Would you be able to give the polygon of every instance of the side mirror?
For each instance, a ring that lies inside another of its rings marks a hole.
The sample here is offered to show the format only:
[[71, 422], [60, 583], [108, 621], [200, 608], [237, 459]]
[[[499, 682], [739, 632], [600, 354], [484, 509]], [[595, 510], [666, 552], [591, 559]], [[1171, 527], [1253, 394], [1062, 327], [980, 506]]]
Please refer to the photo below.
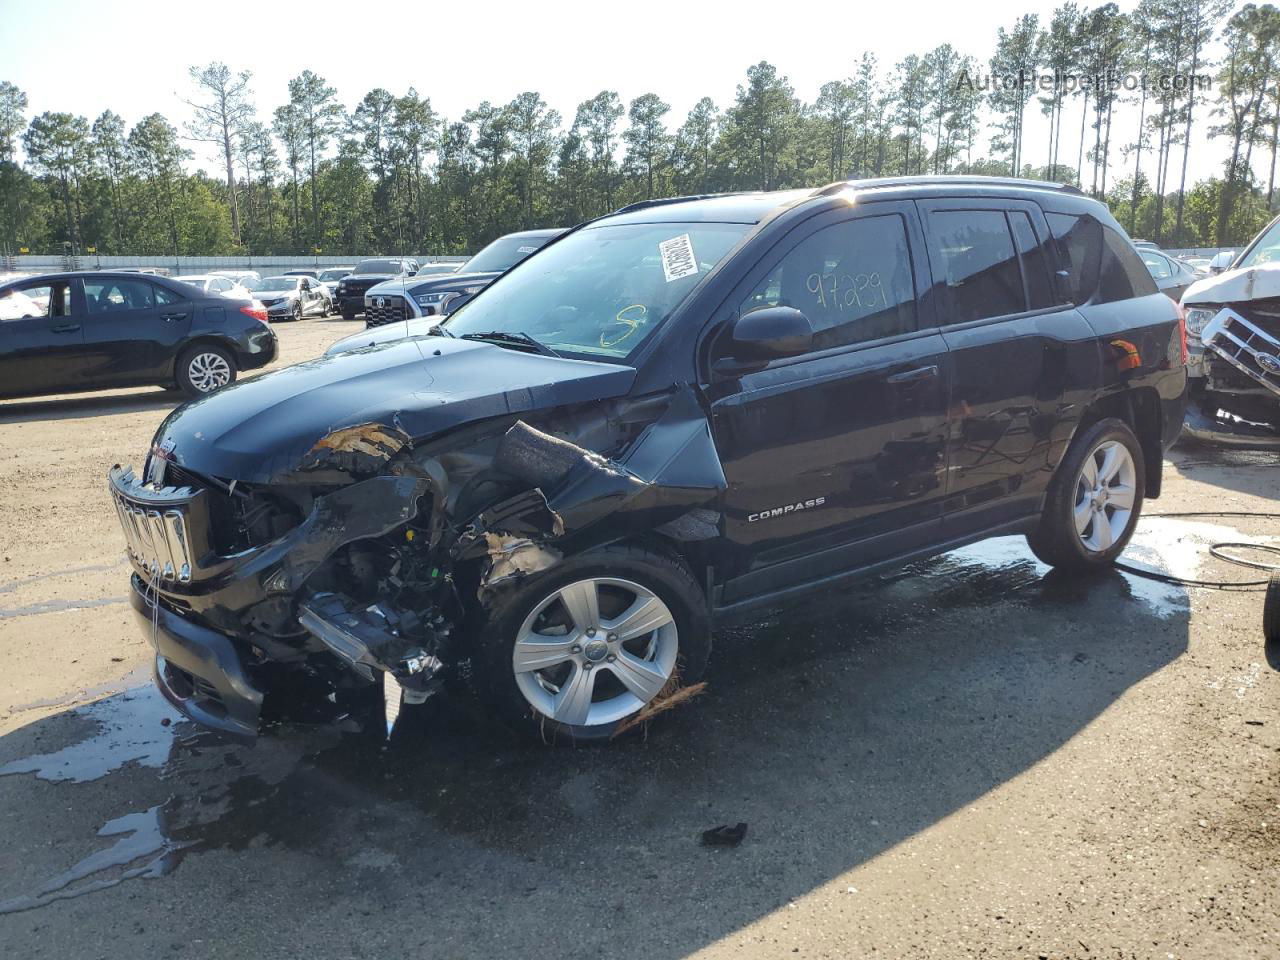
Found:
[[777, 306], [758, 309], [736, 317], [721, 348], [726, 356], [717, 362], [716, 367], [725, 372], [743, 372], [764, 367], [772, 360], [795, 356], [808, 352], [812, 348], [813, 336], [812, 324], [804, 313], [792, 307]]

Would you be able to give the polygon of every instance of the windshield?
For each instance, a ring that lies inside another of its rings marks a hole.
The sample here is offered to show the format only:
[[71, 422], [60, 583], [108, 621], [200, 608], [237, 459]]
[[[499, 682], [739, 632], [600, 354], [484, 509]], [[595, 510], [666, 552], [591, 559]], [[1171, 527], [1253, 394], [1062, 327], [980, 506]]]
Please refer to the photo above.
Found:
[[254, 288], [257, 292], [284, 291], [293, 291], [298, 285], [300, 278], [294, 277], [268, 277], [259, 282]]
[[1255, 266], [1263, 264], [1280, 262], [1280, 219], [1277, 219], [1258, 239], [1248, 253], [1237, 266], [1242, 267]]
[[399, 274], [402, 268], [400, 261], [377, 260], [367, 260], [359, 263], [353, 271], [358, 274]]
[[463, 265], [461, 272], [465, 273], [478, 272], [504, 272], [554, 238], [546, 236], [532, 238], [526, 237], [505, 237], [497, 239], [485, 247]]
[[444, 325], [455, 336], [495, 332], [524, 333], [554, 350], [621, 359], [635, 351], [691, 292], [701, 278], [721, 260], [752, 227], [745, 224], [702, 223], [602, 225], [577, 231], [501, 279], [474, 301], [461, 307]]
[[349, 270], [341, 269], [339, 270], [325, 270], [319, 275], [319, 280], [324, 281], [334, 281], [339, 280], [351, 273]]

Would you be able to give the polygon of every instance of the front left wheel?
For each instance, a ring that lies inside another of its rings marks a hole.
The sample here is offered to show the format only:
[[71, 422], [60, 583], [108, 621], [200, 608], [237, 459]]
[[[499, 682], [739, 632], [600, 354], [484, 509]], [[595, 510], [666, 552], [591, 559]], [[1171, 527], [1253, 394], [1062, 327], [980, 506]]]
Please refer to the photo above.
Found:
[[670, 557], [640, 547], [613, 545], [570, 557], [546, 573], [533, 576], [491, 604], [479, 628], [471, 675], [475, 691], [496, 717], [511, 726], [541, 733], [545, 739], [604, 740], [660, 697], [697, 682], [705, 667], [710, 649], [710, 624], [702, 592], [685, 565]]

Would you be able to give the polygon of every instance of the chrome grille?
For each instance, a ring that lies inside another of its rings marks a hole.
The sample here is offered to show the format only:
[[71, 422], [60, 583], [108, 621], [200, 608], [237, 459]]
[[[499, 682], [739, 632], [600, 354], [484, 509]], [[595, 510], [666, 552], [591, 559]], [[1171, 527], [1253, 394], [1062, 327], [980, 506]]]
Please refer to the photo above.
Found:
[[1230, 308], [1224, 308], [1207, 323], [1200, 336], [1204, 345], [1244, 374], [1280, 396], [1280, 340]]
[[188, 523], [188, 512], [191, 502], [200, 492], [188, 487], [148, 487], [138, 483], [132, 469], [114, 467], [109, 476], [109, 487], [126, 540], [129, 553], [136, 567], [148, 578], [157, 577], [160, 581], [187, 583], [192, 579], [194, 551]]
[[407, 306], [403, 297], [392, 295], [383, 296], [366, 296], [365, 301], [366, 326], [377, 326], [407, 319], [408, 315]]

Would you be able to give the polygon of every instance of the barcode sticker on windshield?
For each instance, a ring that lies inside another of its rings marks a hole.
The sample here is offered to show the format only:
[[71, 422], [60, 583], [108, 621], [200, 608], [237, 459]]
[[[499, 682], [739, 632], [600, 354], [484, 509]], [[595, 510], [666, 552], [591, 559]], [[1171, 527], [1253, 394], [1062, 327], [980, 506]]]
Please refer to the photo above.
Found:
[[697, 273], [699, 269], [694, 253], [689, 235], [684, 234], [659, 243], [659, 247], [665, 278], [668, 283]]
[[538, 248], [534, 246], [521, 246], [517, 248], [517, 253], [526, 254], [530, 253], [535, 252]]

